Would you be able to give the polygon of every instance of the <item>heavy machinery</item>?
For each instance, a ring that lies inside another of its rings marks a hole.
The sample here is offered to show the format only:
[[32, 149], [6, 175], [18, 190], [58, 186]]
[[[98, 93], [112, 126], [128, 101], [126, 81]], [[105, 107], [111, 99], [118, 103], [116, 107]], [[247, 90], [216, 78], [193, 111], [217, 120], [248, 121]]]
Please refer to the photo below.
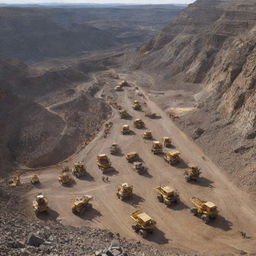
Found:
[[68, 186], [69, 185], [73, 182], [74, 182], [74, 180], [71, 176], [68, 171], [63, 170], [61, 174], [60, 174], [58, 179], [61, 184], [64, 185]]
[[48, 208], [48, 201], [47, 199], [43, 194], [39, 193], [36, 197], [36, 198], [33, 202], [33, 207], [36, 214], [46, 212]]
[[170, 151], [166, 153], [165, 152], [164, 157], [165, 161], [172, 165], [174, 165], [180, 162], [181, 158], [180, 160], [180, 152], [178, 151]]
[[125, 80], [123, 80], [120, 84], [121, 87], [126, 87], [131, 85]]
[[81, 162], [77, 162], [79, 163], [75, 163], [74, 166], [72, 170], [72, 174], [78, 178], [85, 176], [87, 173], [85, 165]]
[[150, 130], [148, 130], [144, 132], [143, 135], [144, 140], [145, 139], [149, 139], [149, 140], [153, 138], [152, 133]]
[[197, 180], [199, 177], [201, 173], [199, 168], [197, 167], [199, 166], [191, 165], [190, 165], [188, 169], [185, 170], [184, 175], [185, 179], [187, 182], [192, 181], [197, 181]]
[[218, 212], [217, 207], [214, 203], [208, 201], [204, 201], [196, 197], [192, 197], [190, 200], [192, 203], [194, 207], [190, 209], [191, 213], [193, 213], [194, 216], [197, 216], [201, 218], [206, 224], [212, 219], [214, 219], [218, 216]]
[[140, 103], [136, 100], [135, 100], [132, 107], [133, 107], [133, 109], [137, 111], [141, 111], [142, 109], [142, 107]]
[[151, 147], [151, 152], [155, 154], [162, 154], [163, 152], [163, 147], [162, 143], [161, 143], [158, 141], [153, 141], [152, 148]]
[[163, 146], [166, 147], [171, 147], [172, 146], [172, 142], [170, 137], [164, 137], [162, 138], [163, 144]]
[[98, 166], [102, 171], [104, 173], [108, 172], [113, 171], [113, 166], [112, 168], [111, 162], [106, 154], [101, 154], [97, 156], [97, 164]]
[[130, 217], [136, 223], [132, 225], [132, 229], [137, 233], [141, 235], [144, 238], [146, 238], [148, 234], [152, 234], [154, 229], [155, 229], [156, 223], [156, 221], [154, 220], [142, 210], [138, 210], [134, 212], [133, 212]]
[[114, 89], [116, 90], [114, 91], [123, 91], [123, 90], [122, 86], [118, 85], [117, 86], [116, 85]]
[[92, 196], [88, 195], [83, 195], [85, 196], [78, 197], [75, 199], [72, 205], [72, 212], [75, 214], [79, 215], [83, 214], [86, 209], [88, 209], [92, 208], [92, 206], [90, 202], [93, 198]]
[[31, 178], [31, 184], [35, 185], [40, 183], [39, 177], [37, 175], [33, 175]]
[[22, 171], [16, 171], [15, 175], [8, 180], [9, 187], [10, 186], [14, 187], [17, 186], [21, 186], [21, 184], [20, 177], [22, 173], [20, 172]]
[[128, 199], [132, 197], [133, 193], [133, 186], [128, 184], [129, 183], [122, 183], [122, 184], [118, 186], [117, 193], [116, 193], [118, 198], [122, 200]]
[[123, 135], [126, 135], [131, 133], [131, 131], [129, 127], [129, 125], [123, 125], [122, 130], [123, 131], [121, 131]]
[[137, 173], [141, 175], [145, 173], [146, 173], [148, 168], [145, 166], [143, 162], [139, 162], [137, 161], [133, 163], [133, 168]]
[[151, 118], [152, 119], [156, 119], [157, 118], [157, 114], [152, 112], [147, 112], [146, 111], [145, 116]]
[[121, 150], [117, 143], [113, 143], [110, 148], [110, 152], [112, 155], [116, 155], [120, 153], [121, 151]]
[[131, 163], [135, 162], [140, 160], [140, 158], [138, 154], [139, 153], [133, 152], [128, 152], [130, 153], [126, 153], [125, 156], [128, 162]]
[[120, 118], [125, 119], [127, 119], [131, 117], [129, 113], [125, 110], [120, 110], [122, 111], [119, 111]]
[[157, 194], [157, 199], [161, 202], [168, 206], [169, 206], [174, 203], [177, 203], [179, 200], [179, 196], [178, 191], [169, 186], [160, 186], [156, 188], [155, 189], [155, 190]]
[[142, 129], [145, 128], [145, 124], [141, 119], [138, 119], [134, 120], [134, 127], [138, 129]]

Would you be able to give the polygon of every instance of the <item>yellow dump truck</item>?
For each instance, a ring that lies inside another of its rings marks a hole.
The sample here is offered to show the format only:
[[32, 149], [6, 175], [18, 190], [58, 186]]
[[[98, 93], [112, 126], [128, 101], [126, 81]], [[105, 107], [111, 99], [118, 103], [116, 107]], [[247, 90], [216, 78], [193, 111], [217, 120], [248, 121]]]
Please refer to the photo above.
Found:
[[33, 202], [33, 208], [35, 213], [37, 214], [45, 212], [48, 210], [48, 201], [46, 197], [42, 194], [41, 193], [37, 195], [35, 200]]
[[125, 156], [128, 162], [131, 163], [135, 162], [140, 160], [140, 158], [137, 152], [129, 152], [125, 154]]
[[156, 225], [156, 221], [154, 220], [142, 210], [138, 210], [134, 212], [133, 212], [131, 216], [130, 215], [131, 219], [136, 223], [132, 225], [132, 229], [137, 233], [141, 235], [144, 238], [146, 238], [148, 234], [152, 234], [154, 230]]
[[31, 184], [35, 185], [40, 183], [40, 181], [38, 175], [33, 175], [31, 178]]
[[178, 151], [170, 151], [164, 154], [164, 160], [168, 163], [172, 165], [174, 165], [180, 162], [181, 158], [180, 160], [180, 152]]
[[77, 163], [75, 163], [73, 168], [72, 170], [72, 174], [78, 178], [85, 176], [87, 173], [86, 168], [84, 164], [85, 163], [79, 162]]
[[141, 111], [142, 109], [142, 107], [140, 103], [136, 100], [135, 100], [132, 107], [133, 107], [133, 109], [137, 111]]
[[177, 191], [173, 188], [169, 186], [158, 186], [160, 187], [156, 187], [155, 190], [157, 194], [157, 198], [159, 201], [159, 202], [163, 203], [168, 206], [170, 206], [170, 205], [178, 202], [179, 200], [179, 195]]
[[141, 162], [137, 161], [133, 163], [133, 168], [137, 173], [141, 175], [147, 172], [148, 169], [143, 162]]
[[122, 86], [118, 85], [117, 86], [116, 85], [114, 89], [116, 90], [114, 91], [123, 91], [123, 90]]
[[134, 120], [134, 127], [138, 129], [142, 129], [145, 128], [145, 124], [141, 119], [138, 119]]
[[148, 130], [143, 133], [143, 137], [144, 139], [148, 139], [149, 140], [153, 138], [152, 133], [150, 130]]
[[122, 184], [118, 186], [117, 193], [116, 193], [118, 198], [122, 200], [128, 199], [132, 197], [133, 193], [133, 186], [128, 184], [129, 183], [122, 183]]
[[196, 216], [200, 217], [206, 224], [212, 219], [215, 219], [218, 215], [218, 213], [217, 206], [213, 203], [209, 201], [205, 201], [200, 199], [196, 197], [192, 197], [190, 200], [194, 207], [193, 206], [190, 210], [193, 215]]
[[69, 185], [74, 182], [74, 180], [69, 173], [70, 172], [64, 171], [63, 170], [61, 174], [60, 174], [58, 179], [60, 183], [61, 184], [65, 186], [66, 184], [66, 186]]
[[129, 125], [123, 125], [121, 133], [124, 135], [130, 134], [131, 132], [130, 127], [129, 129]]
[[187, 182], [192, 181], [197, 181], [201, 173], [199, 168], [197, 167], [199, 166], [191, 165], [185, 170], [184, 175], [185, 179]]
[[162, 143], [161, 143], [158, 141], [153, 141], [152, 148], [151, 147], [151, 152], [155, 154], [162, 154], [163, 152], [163, 147]]
[[92, 208], [92, 206], [90, 202], [93, 198], [93, 197], [89, 195], [84, 195], [86, 196], [77, 197], [74, 201], [72, 205], [72, 212], [75, 214], [79, 215], [83, 214], [86, 209], [88, 209]]
[[172, 146], [172, 142], [170, 137], [163, 137], [162, 139], [164, 147], [171, 147]]
[[120, 153], [121, 151], [121, 150], [118, 144], [117, 143], [113, 143], [110, 148], [110, 152], [112, 155], [116, 155]]
[[101, 169], [103, 173], [109, 172], [114, 170], [111, 164], [111, 162], [106, 154], [101, 154], [97, 156], [97, 164], [100, 169]]

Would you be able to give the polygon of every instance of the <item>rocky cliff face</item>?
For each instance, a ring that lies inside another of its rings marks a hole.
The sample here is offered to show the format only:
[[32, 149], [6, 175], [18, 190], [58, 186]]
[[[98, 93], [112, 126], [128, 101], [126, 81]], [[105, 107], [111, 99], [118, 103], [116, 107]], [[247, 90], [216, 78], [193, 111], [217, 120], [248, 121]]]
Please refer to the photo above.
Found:
[[176, 18], [156, 37], [140, 49], [141, 60], [140, 65], [144, 70], [155, 72], [155, 77], [158, 81], [157, 85], [164, 89], [179, 88], [179, 84], [187, 82], [187, 89], [192, 86], [197, 87], [199, 92], [194, 96], [197, 101], [197, 110], [183, 117], [180, 122], [189, 134], [193, 135], [194, 129], [199, 127], [206, 130], [197, 140], [214, 159], [233, 175], [239, 184], [249, 189], [254, 189], [256, 182], [256, 153], [255, 149], [256, 135], [256, 81], [255, 77], [256, 63], [256, 1], [226, 0], [198, 0], [187, 8]]

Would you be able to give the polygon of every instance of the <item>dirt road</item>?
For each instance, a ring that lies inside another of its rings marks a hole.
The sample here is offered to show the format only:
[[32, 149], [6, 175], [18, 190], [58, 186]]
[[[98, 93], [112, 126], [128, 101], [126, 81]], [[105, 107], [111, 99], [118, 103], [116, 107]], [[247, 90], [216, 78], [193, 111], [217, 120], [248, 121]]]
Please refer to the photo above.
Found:
[[[137, 95], [135, 86], [127, 88], [122, 92], [115, 92], [107, 84], [103, 92], [106, 96], [111, 95], [133, 116], [133, 120], [120, 120], [117, 110], [113, 109], [113, 114], [111, 119], [113, 126], [108, 137], [104, 138], [102, 132], [85, 148], [70, 158], [67, 162], [55, 167], [47, 168], [38, 172], [42, 185], [32, 190], [26, 195], [29, 203], [39, 191], [44, 193], [48, 198], [51, 209], [49, 216], [54, 219], [59, 216], [64, 224], [77, 226], [88, 225], [110, 230], [130, 239], [143, 240], [131, 230], [132, 221], [129, 216], [136, 208], [143, 209], [157, 221], [157, 231], [144, 242], [172, 248], [180, 248], [191, 253], [198, 251], [206, 255], [216, 255], [239, 254], [243, 251], [250, 253], [256, 253], [256, 204], [251, 202], [249, 196], [235, 187], [215, 164], [202, 152], [200, 148], [175, 126], [171, 119], [153, 102], [146, 95], [145, 98]], [[159, 139], [164, 136], [171, 136], [176, 149], [180, 150], [185, 163], [195, 163], [202, 169], [202, 179], [197, 183], [186, 183], [183, 175], [185, 164], [174, 167], [169, 165], [159, 156], [154, 155], [150, 152], [152, 141], [145, 141], [142, 137], [143, 130], [133, 128], [133, 121], [136, 117], [144, 120], [147, 128], [151, 130], [155, 139]], [[215, 202], [219, 208], [220, 216], [209, 225], [204, 224], [200, 219], [193, 216], [189, 210], [191, 206], [189, 199], [193, 196], [197, 196], [203, 199]], [[76, 183], [71, 187], [64, 187], [59, 184], [57, 178], [62, 166], [66, 164], [70, 166], [78, 160], [85, 161], [90, 176], [83, 180], [76, 179]], [[124, 156], [113, 156], [109, 154], [109, 147], [114, 141], [122, 147], [122, 152], [137, 151], [149, 169], [149, 175], [141, 176], [132, 170], [132, 166], [126, 160]], [[153, 188], [162, 184], [169, 184], [177, 189], [180, 193], [181, 201], [178, 205], [168, 208], [158, 202]], [[72, 214], [71, 209], [72, 200], [76, 195], [89, 194], [94, 197], [93, 209], [83, 217], [79, 217]], [[108, 154], [116, 171], [109, 176], [109, 183], [102, 182], [102, 174], [96, 164], [96, 156], [99, 152]], [[123, 182], [127, 182], [133, 185], [135, 195], [133, 200], [125, 202], [118, 200], [115, 193], [118, 185]], [[159, 114], [162, 118], [154, 120], [144, 117], [144, 112], [133, 111], [131, 102], [136, 98], [144, 102], [143, 108]], [[123, 124], [129, 124], [133, 131], [133, 135], [121, 135], [120, 131]], [[248, 238], [243, 238], [240, 232], [246, 232]], [[23, 178], [28, 181], [29, 174]], [[31, 203], [28, 207], [32, 212]]]

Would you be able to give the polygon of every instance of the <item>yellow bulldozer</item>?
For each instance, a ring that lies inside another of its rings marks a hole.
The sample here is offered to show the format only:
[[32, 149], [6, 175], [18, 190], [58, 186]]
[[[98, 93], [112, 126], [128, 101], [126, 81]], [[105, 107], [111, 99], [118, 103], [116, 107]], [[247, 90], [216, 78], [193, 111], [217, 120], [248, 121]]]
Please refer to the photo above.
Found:
[[118, 144], [117, 143], [113, 143], [110, 148], [110, 153], [113, 155], [118, 155], [121, 151], [121, 150]]
[[37, 214], [45, 212], [48, 210], [48, 201], [47, 199], [43, 194], [39, 193], [36, 197], [36, 198], [33, 202], [33, 208], [35, 213]]
[[125, 154], [125, 156], [128, 162], [131, 163], [135, 162], [140, 160], [140, 158], [138, 154], [139, 153], [133, 152], [129, 152]]
[[21, 171], [16, 171], [14, 176], [9, 179], [8, 182], [9, 186], [16, 187], [16, 186], [20, 186], [22, 185], [21, 182], [20, 177], [22, 173]]
[[201, 173], [200, 169], [197, 167], [199, 166], [191, 165], [185, 170], [184, 175], [185, 179], [187, 182], [192, 181], [197, 181]]
[[168, 147], [168, 148], [172, 146], [172, 142], [170, 137], [164, 137], [162, 138], [163, 144], [164, 147]]
[[75, 177], [80, 178], [86, 175], [87, 173], [86, 168], [84, 164], [85, 163], [80, 162], [76, 162], [78, 163], [75, 163], [73, 169], [72, 168], [72, 173]]
[[163, 152], [163, 147], [162, 143], [161, 143], [158, 141], [153, 141], [152, 148], [151, 147], [151, 152], [155, 154], [162, 154]]
[[61, 185], [66, 186], [67, 186], [73, 183], [74, 181], [74, 180], [68, 171], [64, 170], [63, 170], [61, 174], [60, 174], [58, 179]]
[[180, 160], [180, 152], [178, 151], [170, 151], [164, 154], [164, 160], [168, 163], [172, 165], [174, 165], [180, 162], [181, 158]]
[[130, 217], [136, 223], [132, 225], [132, 228], [133, 230], [144, 238], [146, 238], [148, 234], [152, 234], [156, 226], [156, 221], [154, 220], [147, 214], [143, 211], [142, 210], [138, 210], [134, 212], [133, 212]]
[[145, 128], [145, 124], [141, 119], [138, 119], [134, 120], [134, 127], [138, 129], [142, 129]]
[[153, 138], [152, 133], [150, 130], [148, 130], [143, 133], [143, 137], [144, 139], [148, 139], [149, 140]]
[[200, 199], [196, 197], [192, 197], [190, 200], [194, 207], [193, 206], [190, 210], [193, 215], [196, 216], [200, 217], [207, 225], [211, 219], [215, 219], [218, 215], [218, 212], [217, 207], [215, 204], [209, 201], [205, 201]]
[[131, 116], [126, 110], [123, 110], [119, 111], [120, 118], [123, 119], [127, 119], [131, 117]]
[[169, 186], [158, 186], [160, 187], [156, 187], [155, 190], [157, 194], [157, 198], [159, 201], [159, 202], [163, 203], [167, 206], [171, 206], [170, 205], [178, 202], [179, 200], [179, 196], [178, 191]]
[[110, 160], [106, 154], [101, 154], [97, 156], [97, 164], [98, 166], [102, 171], [104, 173], [110, 172], [114, 170], [111, 164], [111, 161]]
[[130, 127], [129, 129], [129, 125], [123, 125], [121, 133], [124, 135], [130, 134], [131, 132]]
[[36, 175], [36, 174], [32, 176], [31, 179], [31, 184], [34, 185], [41, 183], [40, 182], [38, 175]]
[[118, 186], [117, 193], [116, 193], [118, 198], [122, 200], [128, 199], [132, 197], [133, 193], [133, 186], [128, 184], [129, 183], [122, 183], [122, 184]]
[[78, 197], [75, 199], [72, 205], [72, 211], [74, 214], [81, 215], [83, 214], [85, 210], [92, 208], [92, 206], [90, 202], [93, 198], [92, 196], [88, 195], [83, 195], [85, 196]]
[[142, 107], [140, 103], [136, 100], [135, 100], [132, 107], [133, 107], [133, 109], [137, 111], [141, 111], [142, 109]]

